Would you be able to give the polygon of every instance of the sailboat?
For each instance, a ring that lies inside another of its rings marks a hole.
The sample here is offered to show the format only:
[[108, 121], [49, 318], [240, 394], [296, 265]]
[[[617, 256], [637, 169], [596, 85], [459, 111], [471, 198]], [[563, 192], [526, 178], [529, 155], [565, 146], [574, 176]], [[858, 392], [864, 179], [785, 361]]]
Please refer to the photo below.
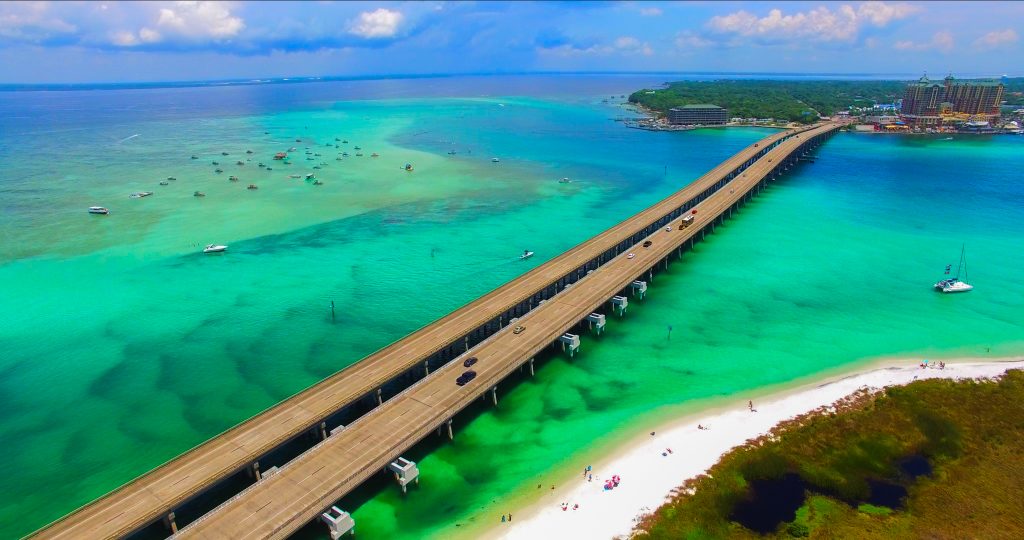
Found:
[[[941, 280], [935, 283], [935, 289], [944, 293], [965, 292], [972, 290], [974, 287], [967, 282], [967, 272], [965, 254], [965, 246], [962, 246], [961, 256], [958, 265], [956, 276], [954, 277]], [[950, 271], [952, 265], [947, 265], [946, 272]], [[961, 272], [963, 272], [964, 280], [959, 279]]]

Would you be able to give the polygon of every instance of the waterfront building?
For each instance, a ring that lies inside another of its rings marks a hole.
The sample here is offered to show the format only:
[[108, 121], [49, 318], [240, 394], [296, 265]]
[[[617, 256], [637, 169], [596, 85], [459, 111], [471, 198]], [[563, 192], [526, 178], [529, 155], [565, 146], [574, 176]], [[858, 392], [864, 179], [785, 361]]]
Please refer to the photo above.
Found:
[[670, 109], [668, 113], [668, 119], [670, 124], [679, 125], [722, 125], [726, 123], [728, 119], [728, 114], [726, 109], [715, 105], [707, 104], [694, 104]]
[[958, 81], [950, 75], [940, 82], [931, 80], [926, 76], [907, 86], [901, 105], [900, 111], [906, 123], [914, 128], [939, 127], [944, 123], [962, 122], [970, 117], [987, 120], [998, 119], [1000, 112], [1000, 106], [1005, 88], [1001, 82], [994, 80], [970, 80]]

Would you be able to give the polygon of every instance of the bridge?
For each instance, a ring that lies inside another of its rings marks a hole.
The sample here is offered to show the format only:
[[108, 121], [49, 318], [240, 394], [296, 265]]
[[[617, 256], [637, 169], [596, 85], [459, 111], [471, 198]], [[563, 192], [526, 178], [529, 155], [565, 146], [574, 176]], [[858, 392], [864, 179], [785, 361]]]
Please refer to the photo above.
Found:
[[[358, 362], [36, 532], [39, 538], [111, 538], [128, 536], [161, 522], [181, 537], [222, 538], [283, 538], [331, 508], [332, 504], [373, 475], [390, 466], [404, 452], [435, 430], [450, 430], [453, 416], [487, 392], [496, 404], [498, 383], [516, 370], [529, 365], [532, 373], [533, 359], [546, 348], [560, 343], [572, 353], [580, 342], [573, 328], [605, 320], [599, 312], [611, 301], [624, 311], [629, 290], [686, 250], [762, 188], [835, 131], [840, 125], [827, 123], [774, 134], [742, 150], [678, 192], [514, 280]], [[246, 471], [254, 478], [251, 485], [178, 531], [175, 511]], [[457, 386], [454, 379], [465, 369], [452, 359], [475, 356], [477, 377], [464, 386]], [[298, 444], [302, 452], [293, 459], [270, 458], [284, 446]], [[268, 476], [260, 472], [260, 462], [278, 464]], [[524, 327], [520, 333], [512, 332], [510, 325]]]

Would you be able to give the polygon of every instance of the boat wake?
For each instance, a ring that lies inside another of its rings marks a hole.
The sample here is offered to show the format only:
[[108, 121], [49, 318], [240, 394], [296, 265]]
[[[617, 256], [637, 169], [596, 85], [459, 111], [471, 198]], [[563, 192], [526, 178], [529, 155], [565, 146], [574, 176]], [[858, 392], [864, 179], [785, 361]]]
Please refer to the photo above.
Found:
[[118, 145], [124, 142], [137, 137], [141, 135], [139, 134], [133, 134], [118, 141]]

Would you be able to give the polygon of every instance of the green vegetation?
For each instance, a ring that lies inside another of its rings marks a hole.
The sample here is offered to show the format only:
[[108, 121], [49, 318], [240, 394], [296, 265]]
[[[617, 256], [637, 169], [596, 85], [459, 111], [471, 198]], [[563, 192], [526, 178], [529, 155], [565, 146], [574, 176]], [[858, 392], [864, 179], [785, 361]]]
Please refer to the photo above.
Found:
[[[716, 80], [712, 81], [685, 81], [669, 83], [668, 88], [653, 90], [639, 90], [630, 96], [629, 101], [661, 114], [666, 113], [670, 108], [684, 105], [709, 103], [728, 108], [729, 117], [754, 118], [767, 118], [811, 124], [820, 116], [830, 116], [849, 107], [871, 107], [876, 104], [896, 102], [903, 94], [907, 82], [872, 80], [850, 81]], [[1005, 80], [1005, 99], [1008, 105], [1024, 105], [1024, 78], [1010, 78]]]
[[727, 108], [730, 117], [754, 118], [766, 118], [807, 123], [817, 120], [819, 115], [829, 116], [850, 106], [870, 107], [878, 103], [892, 103], [901, 96], [906, 83], [898, 81], [791, 81], [769, 80], [718, 80], [714, 81], [686, 81], [670, 83], [667, 88], [656, 90], [641, 90], [633, 93], [628, 100], [652, 110], [664, 113], [670, 108], [689, 104], [710, 103]]
[[1019, 497], [1024, 475], [1024, 372], [1013, 371], [997, 382], [924, 381], [890, 389], [877, 396], [859, 395], [841, 405], [838, 412], [820, 411], [780, 426], [769, 436], [729, 453], [705, 475], [687, 483], [678, 495], [640, 523], [638, 537], [656, 539], [758, 538], [763, 536], [737, 522], [744, 510], [761, 503], [761, 512], [787, 496], [781, 491], [767, 494], [759, 489], [767, 485], [798, 485], [796, 496], [784, 519], [776, 518], [766, 536], [774, 538], [1024, 538], [1024, 500]]

